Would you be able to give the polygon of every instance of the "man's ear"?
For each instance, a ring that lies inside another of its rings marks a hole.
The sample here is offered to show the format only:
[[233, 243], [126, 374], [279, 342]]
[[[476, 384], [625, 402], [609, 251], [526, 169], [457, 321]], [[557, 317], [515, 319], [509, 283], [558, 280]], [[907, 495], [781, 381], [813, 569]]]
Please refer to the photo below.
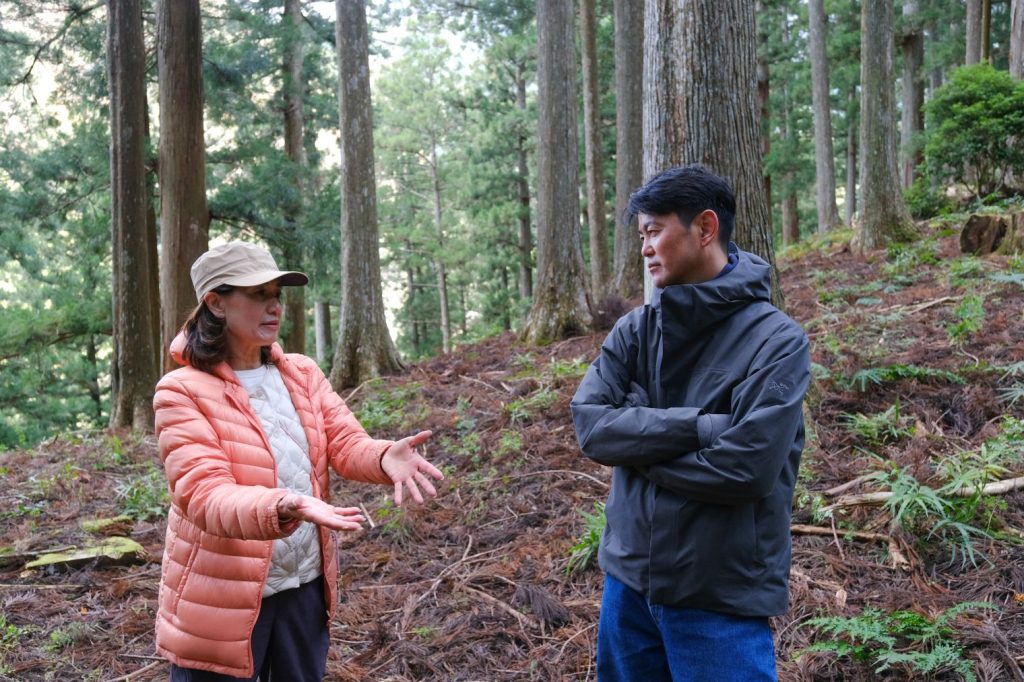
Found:
[[717, 241], [719, 230], [719, 220], [717, 214], [711, 209], [706, 209], [694, 218], [693, 224], [697, 226], [700, 231], [700, 242], [703, 247], [707, 247]]
[[204, 295], [203, 300], [213, 315], [218, 318], [223, 319], [225, 316], [221, 296], [215, 292], [211, 291]]

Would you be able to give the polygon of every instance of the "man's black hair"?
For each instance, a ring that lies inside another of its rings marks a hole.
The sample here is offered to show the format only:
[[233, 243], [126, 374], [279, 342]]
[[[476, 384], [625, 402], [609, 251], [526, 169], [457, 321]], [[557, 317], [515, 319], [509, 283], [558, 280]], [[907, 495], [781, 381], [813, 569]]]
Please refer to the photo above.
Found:
[[723, 246], [727, 246], [734, 229], [736, 207], [734, 193], [728, 181], [712, 172], [700, 163], [673, 167], [660, 172], [631, 194], [626, 211], [626, 218], [629, 222], [640, 213], [657, 216], [676, 214], [683, 225], [688, 227], [696, 216], [709, 208], [717, 214], [719, 221], [719, 240]]

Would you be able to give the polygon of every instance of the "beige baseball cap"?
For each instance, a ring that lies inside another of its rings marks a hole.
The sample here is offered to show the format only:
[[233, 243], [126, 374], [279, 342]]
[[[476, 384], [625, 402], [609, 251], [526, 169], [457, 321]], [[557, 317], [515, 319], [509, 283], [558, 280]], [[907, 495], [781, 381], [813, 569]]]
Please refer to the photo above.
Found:
[[305, 286], [308, 282], [308, 276], [301, 272], [279, 270], [271, 254], [265, 249], [254, 244], [240, 241], [234, 241], [213, 248], [201, 255], [191, 266], [191, 277], [198, 301], [202, 302], [204, 295], [221, 285], [244, 286], [254, 286], [277, 280], [281, 286]]

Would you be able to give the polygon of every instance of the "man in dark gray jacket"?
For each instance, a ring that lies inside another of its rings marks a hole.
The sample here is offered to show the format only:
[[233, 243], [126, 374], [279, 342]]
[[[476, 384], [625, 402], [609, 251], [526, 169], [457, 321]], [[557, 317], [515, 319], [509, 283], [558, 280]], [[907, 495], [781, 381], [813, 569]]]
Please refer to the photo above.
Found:
[[606, 579], [598, 633], [598, 677], [601, 682], [632, 680], [741, 681], [776, 680], [775, 659], [768, 617], [787, 611], [791, 504], [804, 437], [802, 403], [809, 381], [809, 344], [801, 327], [770, 303], [769, 264], [730, 243], [736, 203], [728, 182], [699, 165], [671, 168], [654, 177], [630, 197], [629, 214], [638, 218], [643, 257], [655, 284], [651, 302], [619, 319], [573, 397], [572, 410], [578, 439], [586, 457], [613, 468], [613, 482], [606, 508], [607, 522], [598, 557]]

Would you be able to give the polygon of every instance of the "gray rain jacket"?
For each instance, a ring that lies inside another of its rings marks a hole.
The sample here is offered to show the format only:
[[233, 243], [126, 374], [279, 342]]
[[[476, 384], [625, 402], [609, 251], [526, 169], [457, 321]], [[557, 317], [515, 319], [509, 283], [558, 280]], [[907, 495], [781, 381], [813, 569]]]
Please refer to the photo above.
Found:
[[791, 503], [804, 437], [802, 403], [809, 381], [809, 349], [807, 337], [797, 323], [769, 303], [769, 267], [763, 260], [730, 244], [730, 258], [739, 260], [731, 271], [707, 282], [654, 289], [651, 303], [620, 317], [582, 381], [571, 404], [579, 444], [587, 458], [614, 468], [599, 559], [601, 568], [657, 604], [703, 609], [741, 616], [782, 615], [788, 608]]

